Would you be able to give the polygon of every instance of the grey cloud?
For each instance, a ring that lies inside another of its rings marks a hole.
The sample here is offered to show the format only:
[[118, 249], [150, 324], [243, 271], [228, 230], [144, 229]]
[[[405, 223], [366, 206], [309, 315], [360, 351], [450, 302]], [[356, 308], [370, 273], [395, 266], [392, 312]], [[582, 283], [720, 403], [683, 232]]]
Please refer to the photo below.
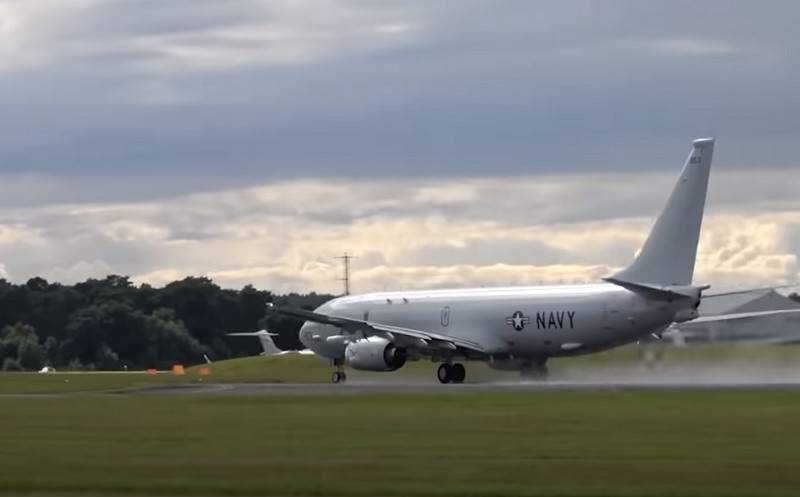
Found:
[[[693, 137], [712, 133], [719, 139], [707, 211], [716, 219], [759, 219], [748, 234], [728, 225], [714, 229], [701, 263], [707, 275], [729, 282], [755, 277], [791, 278], [796, 272], [797, 153], [800, 130], [800, 64], [796, 31], [800, 9], [794, 1], [750, 4], [723, 2], [505, 2], [211, 1], [138, 2], [98, 0], [68, 6], [59, 0], [9, 2], [0, 61], [0, 254], [12, 278], [43, 274], [66, 280], [109, 269], [159, 281], [187, 273], [214, 273], [230, 285], [245, 281], [310, 288], [335, 284], [339, 271], [331, 257], [346, 249], [359, 250], [361, 270], [371, 286], [574, 279], [625, 263], [663, 203]], [[771, 215], [784, 224], [765, 228]]]
[[[58, 55], [41, 66], [16, 70], [7, 67], [0, 82], [0, 170], [73, 177], [154, 177], [155, 188], [140, 179], [111, 189], [126, 198], [153, 198], [153, 188], [167, 194], [232, 187], [281, 178], [382, 178], [492, 176], [539, 172], [665, 169], [681, 159], [689, 138], [714, 133], [721, 139], [717, 158], [731, 167], [794, 167], [800, 119], [798, 44], [794, 33], [800, 10], [792, 1], [749, 4], [675, 2], [665, 3], [518, 2], [386, 3], [253, 2], [93, 2], [67, 19], [45, 23], [36, 37], [41, 48]], [[322, 36], [325, 56], [311, 56], [291, 64], [272, 64], [252, 55], [247, 35], [241, 45], [217, 33], [253, 29], [256, 36], [298, 23], [311, 39]], [[239, 62], [229, 66], [183, 67], [180, 49], [191, 59], [207, 53]], [[99, 195], [79, 188], [69, 201], [85, 201]], [[395, 25], [398, 33], [370, 31], [366, 28]], [[316, 11], [338, 14], [313, 17]]]
[[567, 251], [550, 246], [543, 242], [512, 240], [488, 240], [472, 240], [462, 245], [457, 246], [449, 245], [426, 245], [395, 258], [390, 262], [399, 266], [420, 266], [429, 265], [446, 267], [447, 266], [466, 264], [480, 266], [490, 266], [496, 264], [525, 265], [533, 263], [537, 265], [551, 265], [575, 262], [574, 255]]

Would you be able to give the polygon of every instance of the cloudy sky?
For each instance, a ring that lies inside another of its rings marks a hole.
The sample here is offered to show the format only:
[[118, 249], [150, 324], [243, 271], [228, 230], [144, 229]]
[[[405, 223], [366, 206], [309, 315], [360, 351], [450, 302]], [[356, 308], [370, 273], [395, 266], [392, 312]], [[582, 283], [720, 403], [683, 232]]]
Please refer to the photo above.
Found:
[[800, 275], [800, 90], [800, 5], [795, 2], [486, 1], [124, 0], [0, 0], [0, 276], [19, 282], [36, 275], [66, 283], [116, 272], [158, 285], [186, 275], [207, 275], [228, 288], [250, 283], [277, 291], [340, 291], [338, 254], [353, 252], [355, 291], [446, 286], [589, 281], [628, 263], [664, 201], [694, 137], [713, 135], [718, 139], [696, 281], [724, 288], [798, 282]]

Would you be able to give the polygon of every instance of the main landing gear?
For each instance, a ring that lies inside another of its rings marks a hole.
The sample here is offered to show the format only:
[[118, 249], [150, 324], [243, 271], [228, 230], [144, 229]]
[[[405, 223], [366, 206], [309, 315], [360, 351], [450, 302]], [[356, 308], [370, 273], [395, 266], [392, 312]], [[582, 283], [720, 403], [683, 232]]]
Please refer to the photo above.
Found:
[[465, 380], [466, 372], [464, 366], [459, 363], [452, 364], [444, 363], [439, 366], [437, 373], [437, 377], [441, 384], [452, 383], [460, 384]]
[[342, 361], [334, 361], [334, 365], [338, 368], [332, 373], [331, 380], [332, 383], [336, 384], [346, 382], [347, 376], [343, 369]]
[[539, 361], [534, 361], [524, 364], [520, 370], [521, 379], [524, 381], [546, 381], [548, 376], [548, 369], [546, 365], [546, 360], [537, 360]]

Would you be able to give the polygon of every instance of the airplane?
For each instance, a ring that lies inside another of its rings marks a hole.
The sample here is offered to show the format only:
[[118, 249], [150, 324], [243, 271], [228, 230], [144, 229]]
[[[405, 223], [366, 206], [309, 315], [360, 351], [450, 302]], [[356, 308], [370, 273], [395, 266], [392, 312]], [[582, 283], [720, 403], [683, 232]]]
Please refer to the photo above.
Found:
[[243, 332], [227, 333], [228, 336], [255, 336], [259, 338], [263, 351], [260, 355], [263, 356], [301, 355], [314, 355], [314, 352], [308, 349], [296, 350], [282, 350], [275, 345], [272, 337], [277, 336], [275, 333], [271, 333], [264, 329], [254, 332]]
[[305, 321], [299, 332], [300, 342], [335, 367], [330, 381], [340, 383], [346, 380], [345, 365], [357, 370], [394, 371], [413, 360], [429, 360], [439, 364], [436, 377], [443, 384], [465, 382], [466, 372], [463, 361], [484, 361], [492, 368], [519, 371], [524, 379], [546, 379], [548, 359], [598, 352], [662, 333], [674, 322], [680, 323], [697, 318], [702, 292], [711, 287], [692, 284], [696, 256], [714, 147], [713, 137], [693, 140], [689, 155], [669, 198], [638, 255], [629, 266], [595, 284], [454, 289], [371, 293], [340, 297], [327, 302], [313, 311], [268, 305], [268, 313], [290, 317]]

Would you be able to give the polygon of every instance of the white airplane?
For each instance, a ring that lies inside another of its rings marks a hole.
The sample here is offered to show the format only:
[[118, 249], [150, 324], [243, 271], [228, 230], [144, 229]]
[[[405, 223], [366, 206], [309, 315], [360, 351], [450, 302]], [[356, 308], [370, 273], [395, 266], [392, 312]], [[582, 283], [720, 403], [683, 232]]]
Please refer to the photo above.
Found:
[[441, 363], [436, 374], [441, 383], [462, 383], [467, 373], [460, 361], [479, 360], [501, 370], [519, 370], [525, 378], [545, 378], [548, 358], [591, 353], [626, 344], [665, 330], [674, 322], [683, 322], [696, 318], [702, 291], [710, 287], [693, 285], [692, 280], [714, 146], [713, 138], [695, 139], [688, 158], [662, 213], [658, 218], [638, 256], [630, 266], [596, 284], [582, 285], [485, 288], [374, 293], [336, 298], [311, 311], [289, 308], [270, 307], [268, 312], [305, 320], [298, 336], [303, 344], [336, 367], [331, 380], [338, 384], [346, 379], [342, 366], [371, 371], [395, 371], [411, 360], [429, 360]]
[[228, 336], [243, 336], [258, 337], [262, 347], [263, 351], [260, 355], [265, 356], [298, 355], [314, 355], [314, 352], [308, 349], [296, 350], [282, 350], [275, 345], [272, 337], [278, 335], [274, 333], [271, 333], [264, 329], [254, 332], [245, 332], [227, 333]]

